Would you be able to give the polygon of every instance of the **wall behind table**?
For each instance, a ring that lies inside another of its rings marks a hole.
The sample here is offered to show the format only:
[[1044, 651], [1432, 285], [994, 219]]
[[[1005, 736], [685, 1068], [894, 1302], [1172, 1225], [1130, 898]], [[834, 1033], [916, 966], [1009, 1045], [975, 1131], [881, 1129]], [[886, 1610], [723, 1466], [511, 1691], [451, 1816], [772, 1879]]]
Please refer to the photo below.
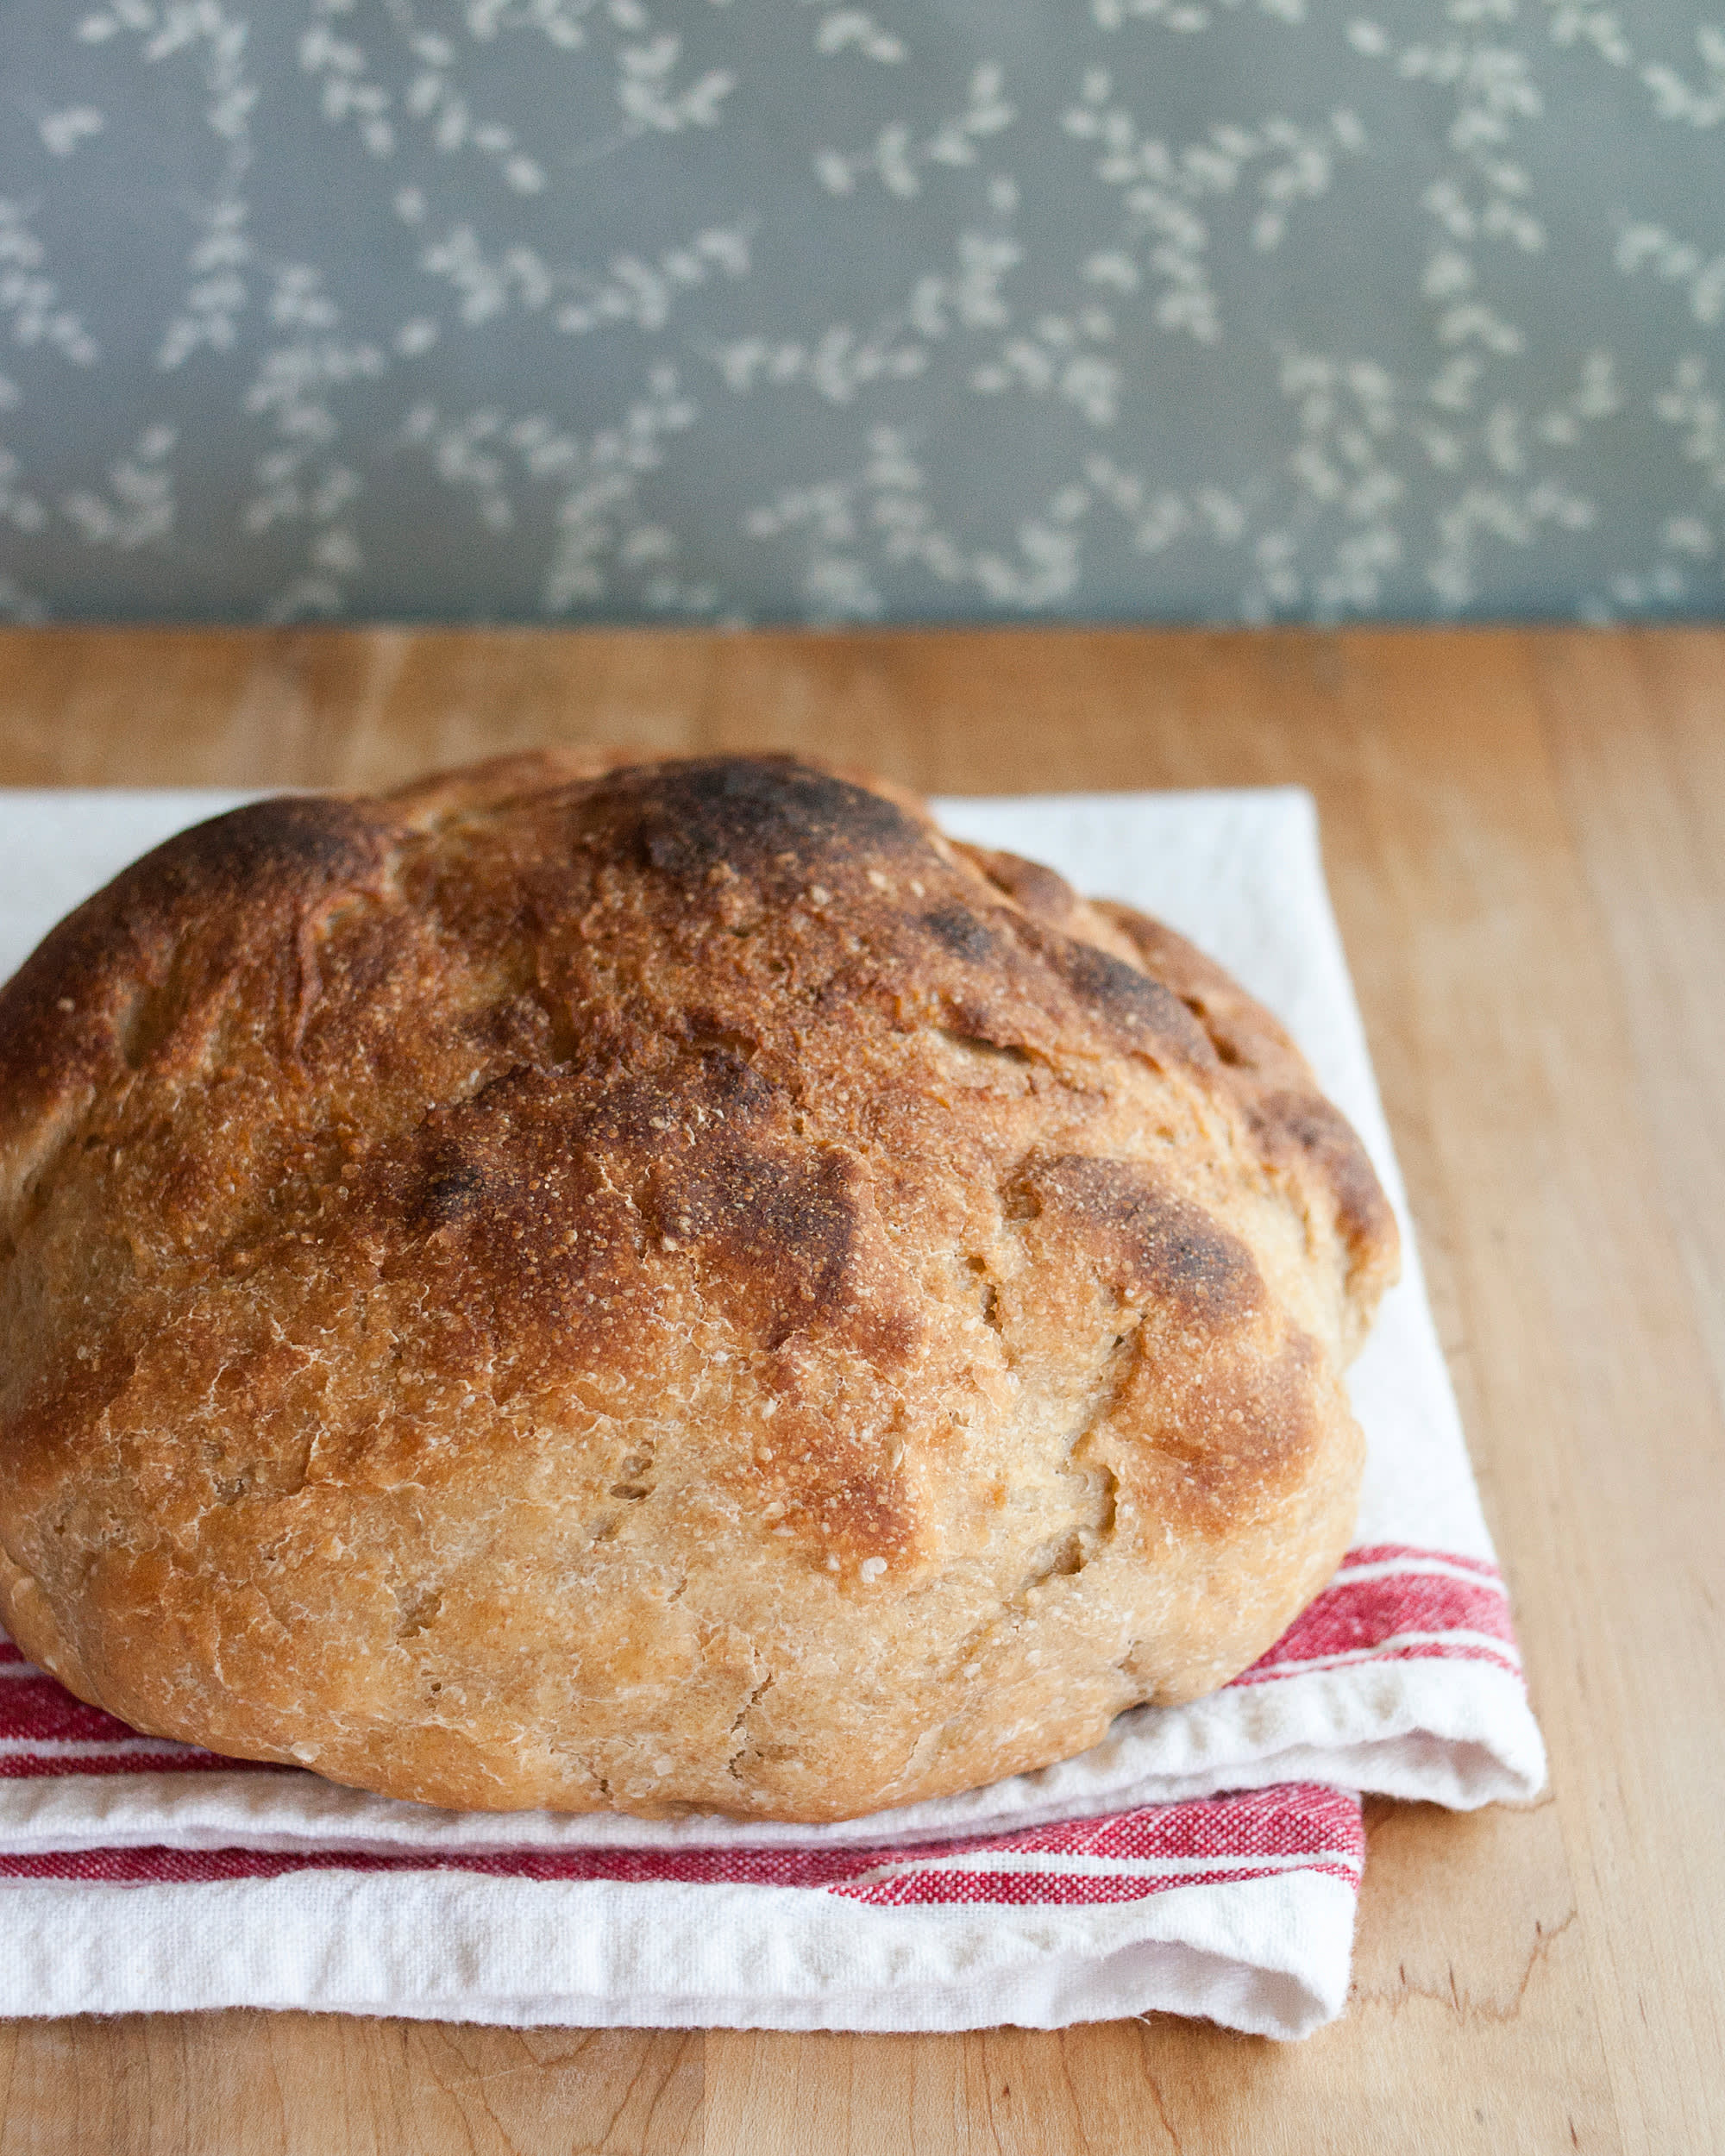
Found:
[[1725, 32], [1668, 0], [1610, 9], [1578, 0], [97, 0], [0, 9], [0, 604], [12, 617], [1148, 618], [1717, 615], [1725, 592]]

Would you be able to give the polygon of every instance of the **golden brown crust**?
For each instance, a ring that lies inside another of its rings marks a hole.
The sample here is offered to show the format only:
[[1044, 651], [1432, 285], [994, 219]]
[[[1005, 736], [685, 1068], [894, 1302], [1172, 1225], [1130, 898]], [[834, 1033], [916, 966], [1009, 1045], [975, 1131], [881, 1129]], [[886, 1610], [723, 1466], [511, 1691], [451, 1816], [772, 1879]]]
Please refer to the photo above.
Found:
[[1118, 902], [1101, 901], [1095, 910], [1127, 937], [1141, 962], [1182, 1000], [1201, 1025], [1228, 1074], [1228, 1083], [1264, 1154], [1293, 1184], [1308, 1206], [1328, 1204], [1347, 1251], [1347, 1285], [1354, 1321], [1344, 1336], [1350, 1356], [1359, 1343], [1381, 1295], [1397, 1276], [1400, 1236], [1389, 1202], [1357, 1133], [1319, 1089], [1306, 1061], [1280, 1024], [1219, 966], [1176, 931]]
[[260, 802], [168, 842], [67, 918], [0, 995], [0, 1617], [74, 1690], [146, 1728], [441, 1804], [834, 1818], [963, 1788], [1082, 1750], [1124, 1706], [1195, 1696], [1254, 1658], [1329, 1574], [1351, 1529], [1361, 1451], [1338, 1375], [1395, 1264], [1394, 1225], [1363, 1153], [1275, 1022], [1190, 946], [1125, 907], [1086, 906], [1051, 870], [949, 843], [913, 800], [781, 758], [647, 761], [606, 755], [504, 759], [373, 799]]

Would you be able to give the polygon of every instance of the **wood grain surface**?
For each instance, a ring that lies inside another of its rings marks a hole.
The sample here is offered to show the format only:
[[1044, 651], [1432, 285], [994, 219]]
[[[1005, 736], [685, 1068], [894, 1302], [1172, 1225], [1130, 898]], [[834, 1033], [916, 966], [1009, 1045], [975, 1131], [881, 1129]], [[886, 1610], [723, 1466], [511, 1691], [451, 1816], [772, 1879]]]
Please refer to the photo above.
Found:
[[492, 2029], [260, 2013], [0, 2025], [0, 2156], [175, 2151], [175, 2156], [492, 2156], [493, 2151], [708, 2156], [1137, 2156], [1718, 2152], [1725, 2140], [1725, 632], [940, 632], [807, 635], [380, 631], [16, 631], [0, 632], [0, 784], [367, 785], [510, 746], [553, 739], [688, 749], [779, 747], [864, 762], [927, 791], [963, 793], [1302, 781], [1320, 799], [1330, 876], [1552, 1761], [1552, 1793], [1533, 1810], [1463, 1816], [1373, 1802], [1352, 2002], [1345, 2021], [1301, 2046], [1279, 2046], [1173, 2020], [928, 2039]]

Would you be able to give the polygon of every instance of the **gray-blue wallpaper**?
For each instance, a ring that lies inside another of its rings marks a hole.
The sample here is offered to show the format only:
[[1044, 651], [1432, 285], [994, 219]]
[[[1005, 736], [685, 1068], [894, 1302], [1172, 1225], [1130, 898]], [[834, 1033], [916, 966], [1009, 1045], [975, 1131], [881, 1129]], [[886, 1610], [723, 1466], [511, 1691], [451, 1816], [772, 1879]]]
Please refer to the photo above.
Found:
[[1725, 585], [1725, 29], [1667, 0], [1609, 9], [1575, 0], [0, 0], [0, 614], [277, 621], [343, 617], [750, 621], [1062, 617], [1224, 619], [1719, 615]]

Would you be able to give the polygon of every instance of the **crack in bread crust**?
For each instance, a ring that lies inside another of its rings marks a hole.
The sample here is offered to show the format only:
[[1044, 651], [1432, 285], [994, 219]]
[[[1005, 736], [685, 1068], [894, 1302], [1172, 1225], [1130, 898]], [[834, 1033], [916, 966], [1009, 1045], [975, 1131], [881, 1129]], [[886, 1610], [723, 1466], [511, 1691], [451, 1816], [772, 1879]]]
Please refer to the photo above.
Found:
[[1361, 1148], [1275, 1021], [1190, 945], [1123, 906], [1087, 903], [1045, 868], [952, 843], [898, 790], [776, 756], [667, 761], [581, 754], [505, 758], [376, 799], [260, 802], [168, 842], [67, 918], [0, 993], [0, 1568], [14, 1636], [75, 1690], [143, 1728], [437, 1804], [833, 1819], [965, 1787], [1080, 1751], [1134, 1700], [1189, 1697], [1252, 1661], [1328, 1576], [1351, 1529], [1361, 1449], [1339, 1378], [1396, 1263], [1394, 1223]]

